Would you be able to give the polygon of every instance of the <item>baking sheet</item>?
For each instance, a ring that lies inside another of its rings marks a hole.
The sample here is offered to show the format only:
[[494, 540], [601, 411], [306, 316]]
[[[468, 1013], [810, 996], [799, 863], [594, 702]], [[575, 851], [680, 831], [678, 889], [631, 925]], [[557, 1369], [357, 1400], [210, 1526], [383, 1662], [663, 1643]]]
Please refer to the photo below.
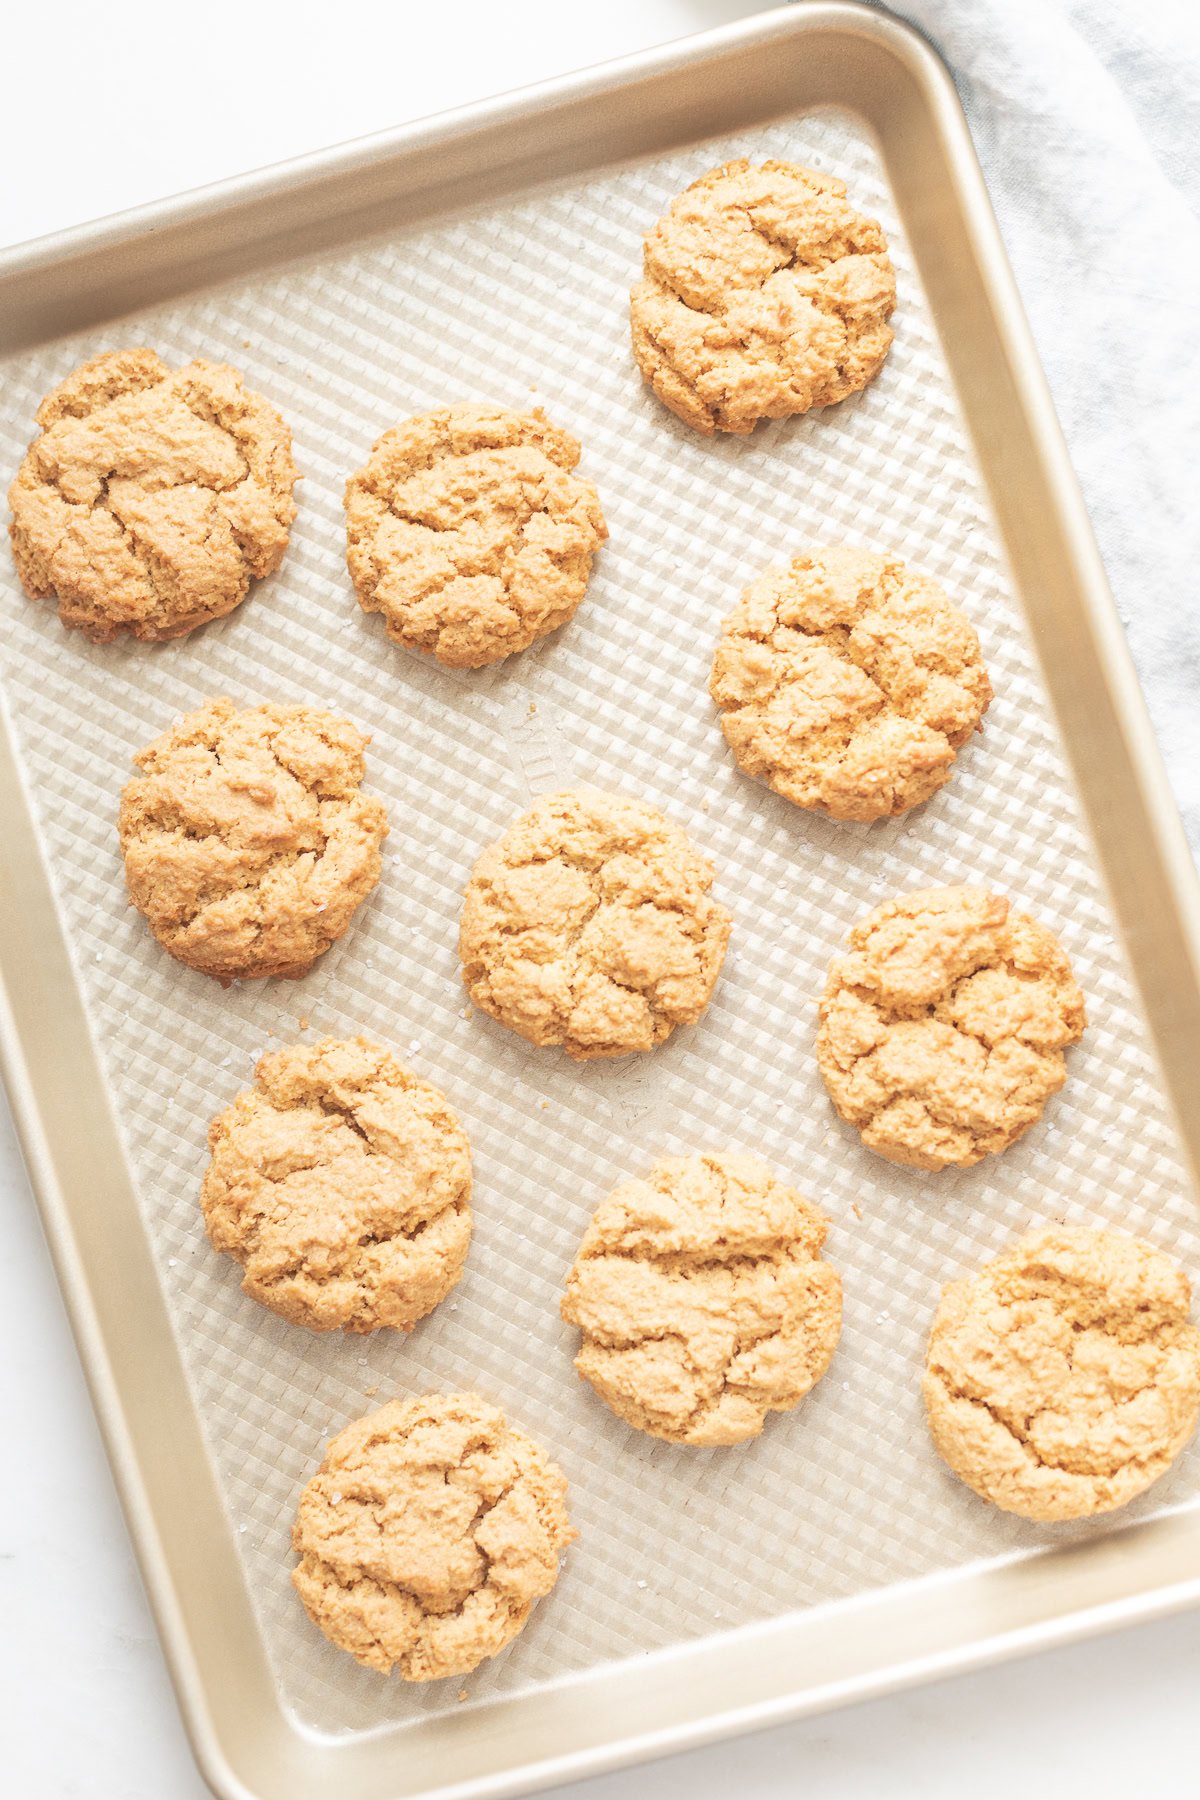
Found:
[[[1138, 1230], [1200, 1269], [1194, 1208], [1065, 763], [897, 214], [869, 138], [850, 116], [810, 115], [152, 311], [4, 365], [0, 419], [4, 467], [17, 466], [39, 397], [87, 353], [147, 341], [174, 363], [195, 355], [228, 358], [283, 409], [296, 431], [300, 511], [284, 567], [234, 614], [181, 645], [90, 647], [23, 599], [7, 563], [4, 685], [56, 890], [161, 1275], [284, 1705], [307, 1728], [344, 1735], [468, 1703], [800, 1607], [1106, 1530], [1026, 1526], [988, 1510], [941, 1469], [925, 1438], [916, 1390], [922, 1340], [938, 1287], [1031, 1223], [1061, 1218]], [[417, 1071], [446, 1089], [470, 1133], [476, 1157], [476, 1237], [460, 1288], [409, 1340], [321, 1340], [278, 1321], [239, 1294], [234, 1266], [209, 1251], [196, 1206], [208, 1120], [247, 1080], [262, 1049], [298, 1037], [304, 1018], [312, 1035], [362, 1030], [394, 1044]], [[739, 1450], [686, 1452], [629, 1433], [575, 1377], [556, 1301], [587, 1216], [604, 1191], [666, 1150], [759, 1148], [826, 1208], [846, 1289], [846, 1328], [830, 1374], [804, 1405]], [[466, 1384], [502, 1403], [562, 1461], [580, 1534], [556, 1590], [509, 1652], [468, 1679], [411, 1690], [358, 1669], [308, 1625], [288, 1583], [294, 1499], [330, 1430], [391, 1394]], [[243, 702], [303, 699], [345, 711], [373, 733], [367, 784], [386, 799], [392, 824], [381, 885], [345, 937], [302, 983], [219, 987], [167, 959], [126, 904], [113, 823], [131, 753], [180, 712], [221, 691]], [[1061, 932], [1089, 1001], [1091, 1027], [1043, 1124], [1003, 1158], [964, 1174], [910, 1175], [873, 1159], [828, 1108], [811, 1050], [824, 965], [861, 912], [904, 887], [966, 879], [996, 884]], [[823, 540], [891, 548], [943, 581], [976, 622], [998, 697], [948, 787], [917, 815], [875, 827], [836, 826], [800, 813], [735, 771], [704, 690], [713, 639], [740, 587], [766, 563]], [[629, 356], [625, 308], [643, 231], [690, 178], [731, 154], [784, 156], [838, 172], [887, 229], [899, 278], [897, 344], [869, 391], [824, 415], [763, 427], [750, 441], [705, 443], [672, 420], [643, 390]], [[539, 791], [586, 780], [660, 803], [713, 858], [736, 928], [710, 1013], [649, 1058], [580, 1069], [468, 1012], [454, 956], [459, 895], [473, 856]], [[454, 399], [531, 400], [580, 437], [612, 531], [577, 619], [556, 637], [495, 670], [457, 676], [405, 654], [355, 604], [344, 569], [340, 487], [379, 433], [403, 414]], [[1125, 1517], [1195, 1500], [1196, 1451]]]

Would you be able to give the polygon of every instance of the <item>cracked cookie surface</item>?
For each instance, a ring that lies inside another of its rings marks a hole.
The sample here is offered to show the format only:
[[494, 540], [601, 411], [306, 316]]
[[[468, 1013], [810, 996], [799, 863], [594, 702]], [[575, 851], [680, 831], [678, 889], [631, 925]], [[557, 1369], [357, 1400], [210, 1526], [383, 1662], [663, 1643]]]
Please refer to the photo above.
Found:
[[729, 1153], [662, 1158], [644, 1178], [622, 1182], [598, 1207], [584, 1236], [561, 1306], [562, 1317], [584, 1334], [575, 1367], [617, 1414], [633, 1427], [674, 1443], [702, 1446], [731, 1445], [759, 1435], [768, 1411], [793, 1409], [826, 1371], [841, 1333], [841, 1282], [836, 1270], [820, 1257], [828, 1223], [818, 1209], [778, 1179], [760, 1156]]
[[1065, 1082], [1065, 1050], [1083, 1035], [1085, 1006], [1066, 954], [1050, 931], [1030, 918], [1011, 911], [1007, 899], [977, 887], [959, 886], [913, 892], [881, 905], [852, 930], [849, 953], [833, 959], [820, 1009], [817, 1051], [820, 1070], [839, 1115], [859, 1128], [864, 1144], [891, 1161], [927, 1170], [972, 1165], [1007, 1148], [1038, 1120], [1047, 1101]]
[[467, 1673], [505, 1647], [522, 1630], [536, 1601], [549, 1593], [557, 1579], [559, 1554], [575, 1538], [565, 1509], [566, 1480], [537, 1443], [506, 1422], [504, 1413], [471, 1394], [435, 1395], [391, 1402], [343, 1429], [328, 1445], [323, 1462], [302, 1493], [293, 1532], [293, 1547], [301, 1559], [291, 1576], [310, 1618], [332, 1642], [371, 1669], [419, 1682]]
[[307, 706], [265, 705], [240, 711], [227, 699], [215, 699], [187, 716], [133, 758], [141, 772], [126, 785], [120, 802], [119, 833], [130, 897], [163, 947], [185, 964], [226, 982], [239, 977], [299, 977], [340, 937], [379, 878], [387, 818], [381, 801], [360, 792], [367, 738], [349, 721]]
[[643, 378], [671, 412], [700, 432], [749, 433], [760, 420], [786, 417], [840, 401], [868, 384], [881, 368], [894, 336], [888, 323], [896, 301], [895, 275], [880, 225], [851, 207], [840, 179], [786, 162], [736, 160], [709, 171], [682, 193], [644, 240], [644, 275], [630, 297], [633, 347]]
[[1163, 1475], [1191, 1437], [1200, 1413], [1200, 1333], [1188, 1320], [1192, 1293], [1187, 1276], [1174, 1260], [1143, 1241], [1119, 1233], [1081, 1228], [1055, 1228], [1027, 1234], [981, 1271], [944, 1287], [929, 1340], [922, 1394], [934, 1443], [953, 1472], [992, 1504], [1036, 1521], [1070, 1520], [1121, 1507]]
[[291, 432], [276, 410], [228, 366], [197, 360], [174, 372], [152, 350], [107, 352], [80, 366], [44, 400], [36, 415], [42, 433], [32, 444], [9, 491], [13, 553], [24, 586], [33, 599], [56, 598], [61, 621], [99, 643], [125, 632], [146, 640], [172, 639], [232, 610], [246, 596], [251, 578], [262, 578], [279, 567], [295, 513]]
[[471, 1235], [471, 1167], [468, 1140], [442, 1092], [405, 1069], [391, 1052], [361, 1037], [296, 1045], [261, 1057], [254, 1087], [240, 1093], [209, 1127], [210, 1164], [201, 1189], [201, 1204], [211, 1243], [243, 1266], [245, 1292], [289, 1321], [320, 1331], [370, 1332], [382, 1326], [408, 1331], [449, 1293], [461, 1274]]
[[843, 820], [868, 821], [896, 815], [928, 799], [949, 777], [957, 751], [975, 731], [992, 696], [975, 629], [935, 581], [906, 569], [900, 560], [847, 547], [798, 554], [785, 568], [771, 568], [745, 590], [723, 627], [713, 663], [710, 692], [721, 713], [722, 729], [740, 767], [797, 805]]
[[474, 1003], [536, 1045], [559, 1045], [579, 1060], [650, 1050], [665, 1040], [677, 1025], [696, 1022], [709, 1002], [727, 947], [732, 915], [710, 895], [714, 870], [682, 831], [645, 802], [589, 791], [545, 796], [478, 858], [465, 891], [460, 933], [463, 980]]
[[382, 613], [389, 636], [452, 667], [474, 668], [504, 659], [567, 622], [584, 597], [594, 554], [607, 534], [595, 487], [574, 473], [581, 451], [576, 439], [551, 424], [539, 409], [523, 416], [494, 407], [463, 405], [411, 418], [378, 439], [365, 466], [347, 482], [345, 499], [349, 570], [364, 611]]

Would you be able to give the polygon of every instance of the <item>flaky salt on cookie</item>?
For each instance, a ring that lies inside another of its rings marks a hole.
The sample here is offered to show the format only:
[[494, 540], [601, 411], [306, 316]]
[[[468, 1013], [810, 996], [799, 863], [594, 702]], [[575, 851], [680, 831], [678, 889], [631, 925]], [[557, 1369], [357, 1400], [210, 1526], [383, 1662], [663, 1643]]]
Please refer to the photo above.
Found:
[[599, 1205], [584, 1237], [561, 1304], [562, 1317], [583, 1333], [575, 1367], [620, 1418], [642, 1431], [674, 1443], [698, 1446], [731, 1445], [759, 1435], [768, 1412], [795, 1408], [827, 1370], [841, 1329], [841, 1281], [835, 1269], [820, 1256], [828, 1225], [823, 1214], [755, 1155], [727, 1153], [664, 1158], [644, 1177], [622, 1183]]
[[712, 667], [710, 691], [720, 711], [722, 729], [740, 767], [797, 805], [842, 820], [868, 821], [896, 815], [929, 799], [950, 776], [957, 752], [979, 728], [992, 694], [975, 630], [936, 582], [907, 568], [896, 558], [841, 546], [801, 553], [785, 567], [771, 568], [747, 588], [724, 624]]
[[883, 231], [847, 201], [845, 183], [830, 175], [773, 159], [755, 167], [742, 158], [707, 172], [680, 195], [644, 240], [644, 276], [630, 297], [633, 347], [642, 375], [662, 403], [698, 432], [749, 433], [760, 420], [782, 418], [836, 403], [867, 385], [880, 370], [893, 338], [888, 322], [896, 301], [895, 277]]
[[349, 570], [363, 610], [382, 614], [389, 636], [414, 649], [429, 652], [446, 666], [472, 668], [493, 663], [528, 647], [569, 620], [584, 597], [594, 555], [608, 533], [594, 485], [576, 474], [580, 444], [537, 409], [524, 416], [495, 407], [460, 405], [411, 418], [378, 439], [365, 466], [347, 482], [345, 497]]
[[1111, 1511], [1124, 1505], [1164, 1475], [1193, 1435], [1200, 1412], [1200, 1332], [1189, 1321], [1191, 1283], [1175, 1260], [1139, 1239], [1112, 1231], [1058, 1227], [1023, 1236], [995, 1261], [944, 1288], [930, 1334], [922, 1392], [934, 1444], [953, 1472], [984, 1499], [1007, 1511], [1038, 1521], [1069, 1520]]
[[1028, 916], [1012, 912], [1006, 898], [980, 888], [960, 886], [911, 892], [879, 906], [852, 930], [849, 952], [833, 960], [820, 1010], [817, 1050], [820, 1071], [839, 1115], [858, 1128], [866, 1145], [891, 1161], [926, 1170], [970, 1166], [1009, 1147], [1039, 1119], [1048, 1099], [1064, 1084], [1065, 1050], [1079, 1040], [1086, 1024], [1084, 1002], [1064, 950], [1050, 931]]
[[682, 830], [646, 803], [589, 790], [546, 795], [478, 858], [465, 890], [459, 944], [464, 984], [476, 1005], [536, 1045], [560, 1045], [576, 1060], [619, 1056], [659, 1046], [678, 1025], [697, 1021], [709, 1002], [728, 944], [732, 916], [710, 893], [715, 872]]
[[441, 1302], [459, 1280], [471, 1236], [471, 1160], [467, 1137], [442, 1092], [405, 1069], [390, 1051], [361, 1037], [292, 1046], [261, 1057], [254, 1083], [214, 1120], [209, 1132], [211, 1159], [201, 1189], [201, 1205], [212, 1245], [242, 1265], [244, 1291], [280, 1316], [317, 1331], [371, 1332], [382, 1326], [407, 1331]]
[[292, 1543], [300, 1560], [291, 1577], [310, 1618], [331, 1641], [368, 1668], [415, 1682], [466, 1674], [503, 1649], [524, 1627], [536, 1602], [551, 1592], [557, 1578], [560, 1554], [575, 1537], [566, 1512], [566, 1480], [539, 1445], [505, 1420], [504, 1413], [471, 1394], [434, 1395], [391, 1402], [348, 1426], [330, 1441], [320, 1468], [301, 1494]]
[[265, 705], [239, 711], [229, 699], [215, 699], [189, 715], [133, 758], [140, 771], [121, 794], [119, 833], [130, 897], [163, 947], [182, 962], [225, 983], [237, 978], [298, 977], [345, 932], [355, 911], [378, 882], [387, 821], [382, 802], [360, 792], [367, 738], [348, 720], [304, 705]]
[[56, 598], [61, 621], [101, 643], [124, 632], [148, 641], [174, 638], [231, 611], [245, 597], [251, 580], [273, 573], [283, 557], [296, 508], [292, 497], [296, 476], [289, 429], [276, 410], [226, 365], [197, 360], [174, 372], [149, 348], [104, 353], [79, 367], [43, 401], [36, 416], [42, 432], [31, 446], [9, 491], [13, 552], [25, 590], [35, 599]]

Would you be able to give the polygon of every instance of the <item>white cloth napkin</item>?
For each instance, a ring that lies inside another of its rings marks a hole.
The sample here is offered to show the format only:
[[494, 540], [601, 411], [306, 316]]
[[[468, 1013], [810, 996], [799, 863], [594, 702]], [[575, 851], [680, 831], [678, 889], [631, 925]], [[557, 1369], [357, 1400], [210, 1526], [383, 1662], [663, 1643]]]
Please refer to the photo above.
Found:
[[1200, 854], [1200, 7], [1195, 0], [899, 0], [891, 9], [921, 29], [939, 48], [955, 77], [1092, 519], [1194, 852]]

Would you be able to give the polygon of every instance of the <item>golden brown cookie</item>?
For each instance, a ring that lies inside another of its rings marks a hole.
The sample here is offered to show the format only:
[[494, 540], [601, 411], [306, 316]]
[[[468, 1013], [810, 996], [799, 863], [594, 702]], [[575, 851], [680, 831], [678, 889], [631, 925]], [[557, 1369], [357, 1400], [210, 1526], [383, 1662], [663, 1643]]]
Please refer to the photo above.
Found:
[[224, 982], [240, 977], [299, 977], [346, 929], [354, 912], [380, 878], [380, 846], [388, 830], [382, 802], [359, 791], [367, 740], [350, 721], [306, 706], [265, 705], [239, 712], [229, 699], [216, 699], [187, 716], [133, 758], [140, 771], [122, 791], [119, 830], [130, 897], [164, 948], [181, 961]]
[[301, 1560], [291, 1576], [310, 1618], [332, 1642], [371, 1669], [415, 1682], [466, 1674], [505, 1647], [524, 1627], [535, 1602], [550, 1592], [557, 1578], [559, 1553], [575, 1538], [566, 1513], [564, 1475], [535, 1442], [506, 1421], [503, 1413], [469, 1393], [392, 1401], [342, 1430], [328, 1445], [323, 1462], [301, 1494], [292, 1543]]
[[466, 889], [459, 931], [463, 979], [473, 1001], [502, 1023], [537, 1045], [560, 1045], [575, 1059], [619, 1056], [657, 1047], [677, 1025], [696, 1022], [708, 1005], [727, 947], [732, 915], [710, 895], [714, 871], [682, 831], [649, 804], [589, 790], [544, 796], [477, 860]]
[[348, 480], [345, 496], [349, 569], [363, 610], [382, 613], [389, 636], [412, 648], [430, 652], [446, 666], [474, 668], [503, 659], [566, 623], [583, 599], [594, 554], [607, 534], [595, 487], [574, 473], [581, 447], [569, 434], [551, 425], [539, 409], [525, 416], [486, 406], [456, 406], [411, 418], [377, 440], [365, 467]]
[[461, 1274], [471, 1235], [471, 1166], [468, 1139], [442, 1093], [404, 1068], [389, 1051], [359, 1037], [297, 1045], [263, 1056], [256, 1067], [256, 1082], [214, 1120], [208, 1135], [212, 1159], [202, 1185], [201, 1204], [212, 1245], [242, 1265], [244, 1291], [289, 1321], [320, 1331], [370, 1332], [384, 1325], [407, 1332], [448, 1294]]
[[760, 1434], [767, 1412], [793, 1409], [826, 1371], [841, 1333], [841, 1282], [836, 1271], [820, 1257], [828, 1223], [817, 1208], [779, 1180], [765, 1161], [754, 1155], [726, 1153], [662, 1158], [644, 1178], [623, 1182], [600, 1204], [584, 1236], [561, 1306], [562, 1317], [584, 1334], [574, 1366], [618, 1415], [632, 1426], [673, 1443], [706, 1446], [735, 1444]]
[[1186, 1274], [1171, 1258], [1136, 1238], [1108, 1231], [1061, 1227], [1030, 1233], [977, 1273], [944, 1286], [932, 1328], [922, 1391], [935, 1446], [957, 1476], [996, 1506], [1034, 1520], [1070, 1520], [1123, 1507], [1165, 1473], [1192, 1436], [1200, 1413], [1200, 1333], [1188, 1320], [1192, 1292]]
[[1052, 933], [1029, 917], [1011, 912], [1007, 899], [979, 888], [960, 886], [917, 891], [891, 900], [871, 913], [850, 933], [850, 952], [834, 959], [821, 1005], [817, 1049], [820, 1071], [839, 1115], [859, 1128], [864, 1144], [891, 1161], [923, 1169], [970, 1165], [1005, 1149], [1033, 1125], [1065, 1079], [1064, 1050], [1079, 1040], [1085, 1025], [1084, 1003], [1066, 955]]
[[631, 315], [634, 353], [646, 383], [673, 413], [700, 432], [749, 433], [760, 420], [786, 417], [838, 402], [867, 385], [880, 370], [892, 341], [889, 320], [896, 298], [895, 277], [882, 229], [847, 203], [845, 184], [832, 176], [773, 159], [755, 167], [743, 158], [711, 170], [684, 191], [645, 239], [643, 279], [632, 292]]
[[722, 730], [741, 768], [796, 804], [842, 820], [867, 821], [898, 814], [928, 799], [949, 777], [957, 751], [978, 728], [992, 694], [974, 628], [933, 580], [907, 570], [900, 560], [856, 549], [833, 548], [797, 555], [786, 568], [772, 568], [746, 589], [724, 625], [713, 663], [710, 692], [721, 712]]
[[42, 433], [32, 444], [9, 493], [12, 545], [21, 580], [33, 599], [57, 598], [60, 619], [99, 643], [125, 632], [146, 640], [172, 639], [232, 610], [246, 595], [250, 581], [273, 573], [283, 557], [296, 508], [292, 497], [296, 476], [289, 428], [271, 404], [245, 387], [236, 369], [198, 360], [174, 372], [150, 349], [107, 352], [80, 366], [44, 400], [36, 415]]

